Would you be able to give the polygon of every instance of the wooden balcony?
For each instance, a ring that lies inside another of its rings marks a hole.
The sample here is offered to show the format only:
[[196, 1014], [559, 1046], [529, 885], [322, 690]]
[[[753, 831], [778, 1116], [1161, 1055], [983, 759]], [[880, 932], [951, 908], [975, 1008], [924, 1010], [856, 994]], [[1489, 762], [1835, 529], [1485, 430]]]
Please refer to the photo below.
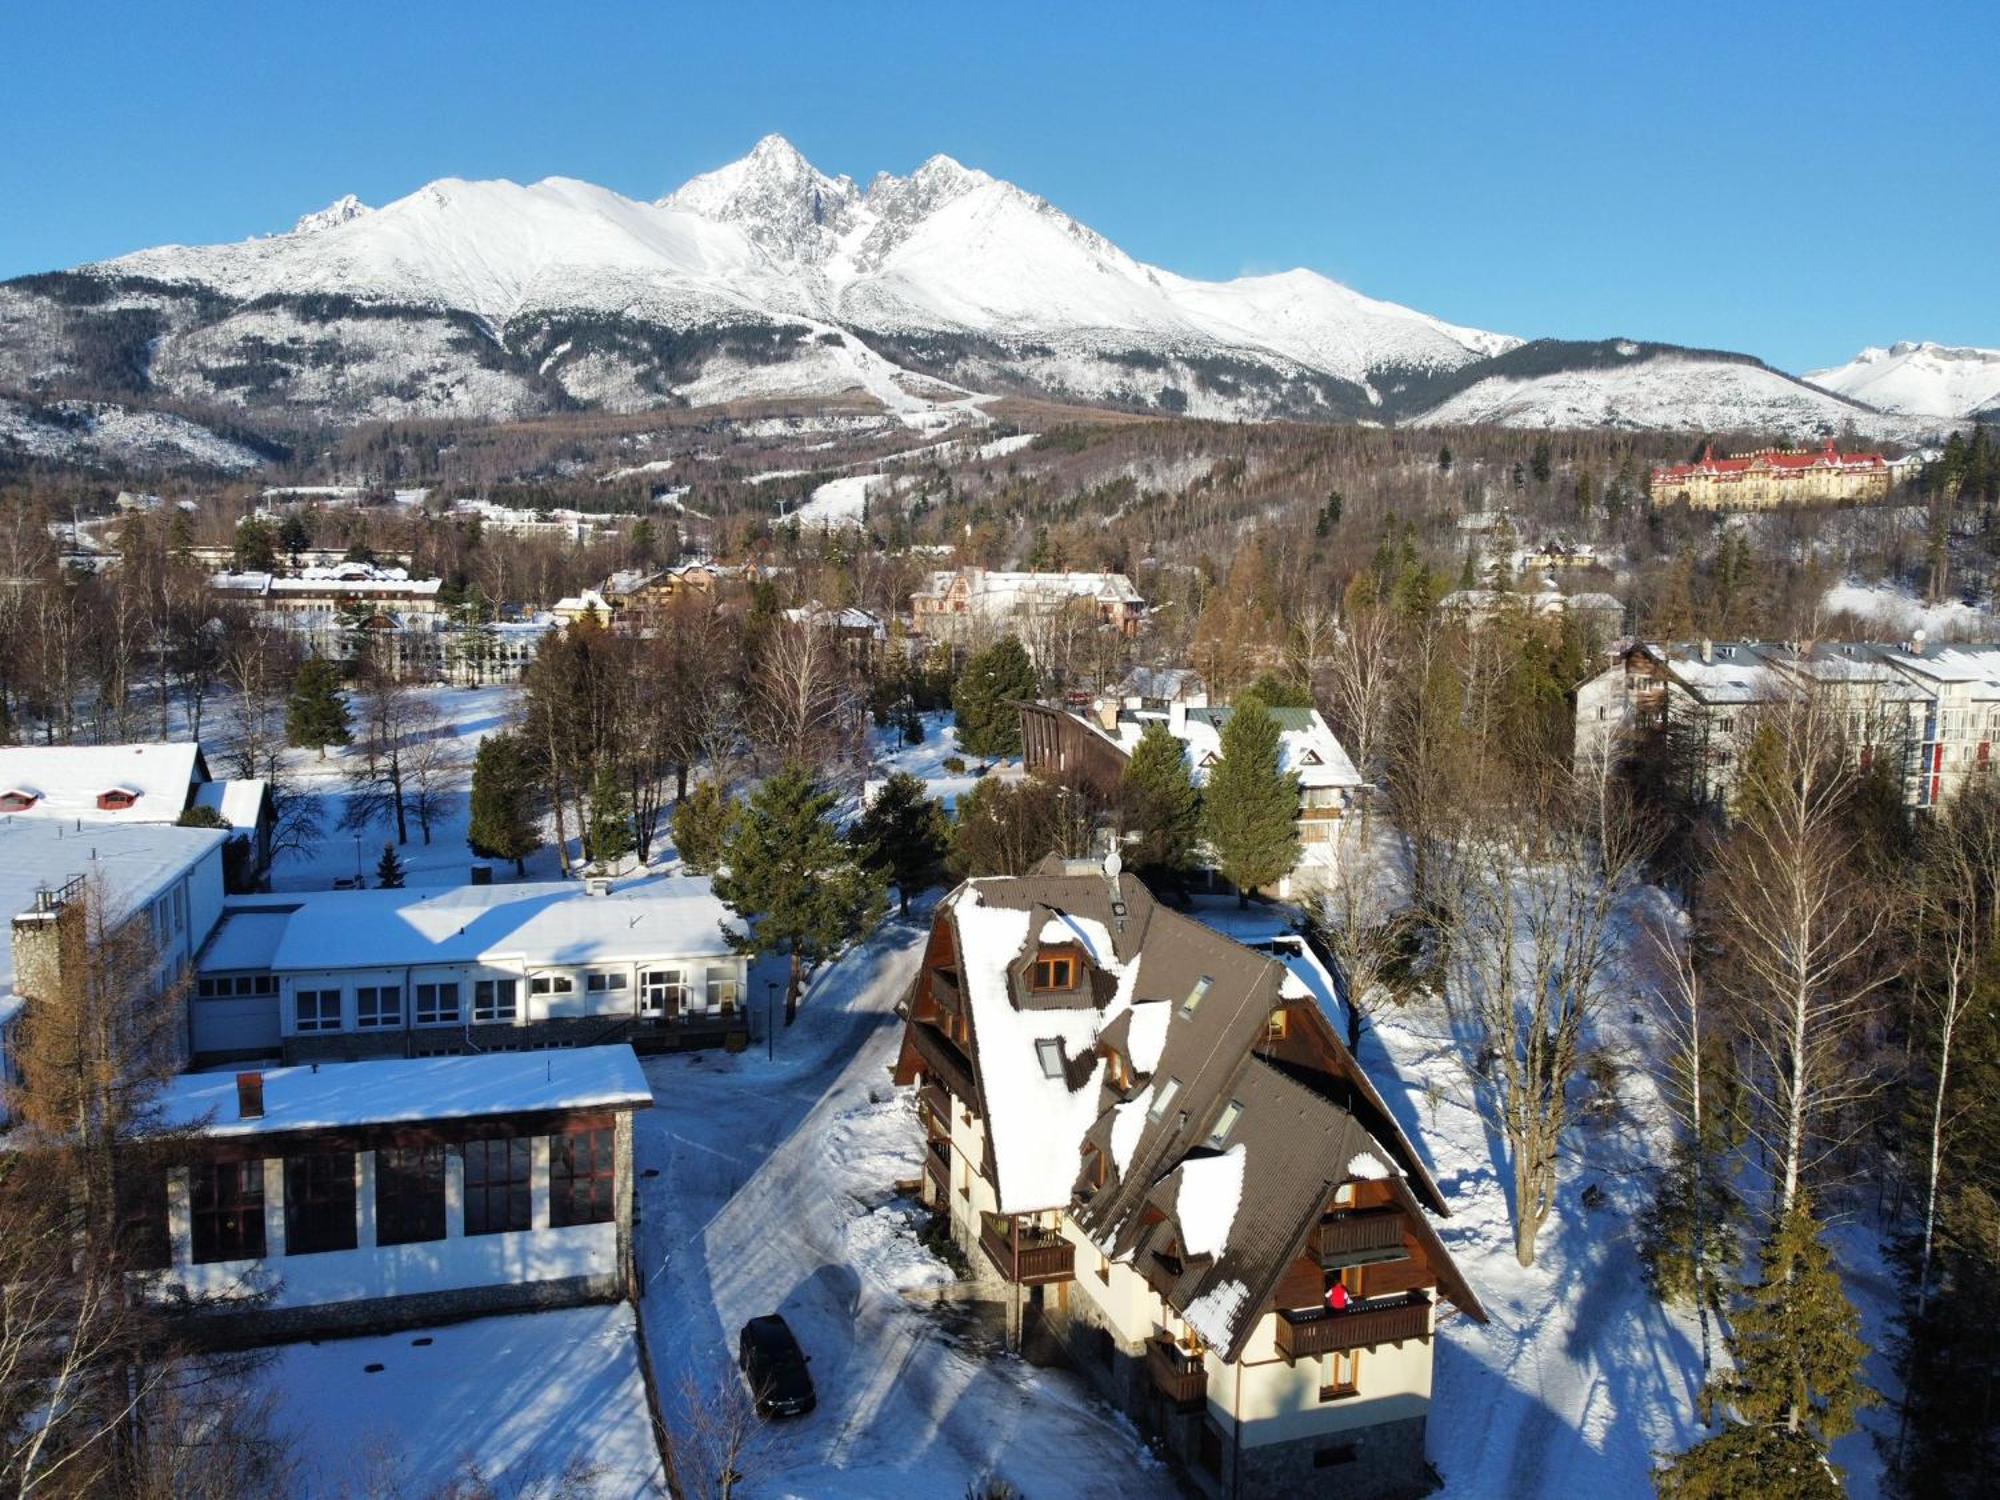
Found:
[[1402, 1215], [1398, 1209], [1385, 1208], [1341, 1214], [1321, 1221], [1315, 1232], [1317, 1255], [1322, 1268], [1328, 1270], [1405, 1258], [1408, 1252], [1404, 1241]]
[[1427, 1297], [1417, 1294], [1394, 1302], [1364, 1305], [1340, 1312], [1326, 1310], [1315, 1312], [1279, 1310], [1276, 1338], [1280, 1355], [1289, 1361], [1353, 1349], [1368, 1349], [1384, 1343], [1400, 1344], [1409, 1339], [1428, 1339], [1430, 1332], [1430, 1303]]
[[1033, 1285], [1074, 1280], [1074, 1245], [1057, 1231], [1023, 1225], [1019, 1218], [984, 1214], [979, 1242], [1006, 1282], [1024, 1285]]
[[948, 1141], [933, 1139], [928, 1141], [924, 1161], [925, 1172], [935, 1186], [937, 1202], [943, 1205], [948, 1199], [951, 1188], [951, 1170], [950, 1149]]
[[942, 1134], [949, 1135], [952, 1103], [951, 1096], [943, 1086], [935, 1083], [928, 1083], [919, 1090], [918, 1097], [919, 1109], [929, 1127]]
[[1146, 1366], [1154, 1387], [1177, 1411], [1200, 1410], [1206, 1404], [1206, 1369], [1202, 1359], [1183, 1350], [1169, 1338], [1162, 1336], [1148, 1341], [1146, 1352]]
[[909, 1029], [926, 1081], [942, 1085], [957, 1100], [972, 1100], [974, 1096], [969, 1061], [954, 1042], [939, 1029], [926, 1023], [913, 1023]]

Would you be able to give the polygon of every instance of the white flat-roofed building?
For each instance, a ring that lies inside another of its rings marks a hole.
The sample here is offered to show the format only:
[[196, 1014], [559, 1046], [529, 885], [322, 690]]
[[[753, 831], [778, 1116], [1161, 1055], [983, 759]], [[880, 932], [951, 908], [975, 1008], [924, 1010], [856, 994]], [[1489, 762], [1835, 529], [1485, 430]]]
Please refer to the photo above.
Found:
[[444, 1053], [628, 1040], [645, 1049], [729, 1042], [742, 1036], [746, 958], [733, 951], [724, 929], [733, 919], [704, 878], [677, 876], [613, 882], [561, 882], [314, 893], [233, 906], [198, 966], [194, 1025], [197, 1056], [220, 1059], [268, 1056], [274, 1049], [288, 1061]]
[[248, 1341], [409, 1325], [479, 1314], [614, 1300], [628, 1293], [632, 1275], [632, 1113], [651, 1104], [651, 1091], [630, 1046], [612, 1045], [534, 1054], [489, 1054], [185, 1075], [167, 1084], [158, 1101], [159, 1129], [176, 1133], [167, 1162], [125, 1182], [131, 1238], [146, 1286], [158, 1296], [192, 1299], [198, 1313], [234, 1325], [226, 1336]]

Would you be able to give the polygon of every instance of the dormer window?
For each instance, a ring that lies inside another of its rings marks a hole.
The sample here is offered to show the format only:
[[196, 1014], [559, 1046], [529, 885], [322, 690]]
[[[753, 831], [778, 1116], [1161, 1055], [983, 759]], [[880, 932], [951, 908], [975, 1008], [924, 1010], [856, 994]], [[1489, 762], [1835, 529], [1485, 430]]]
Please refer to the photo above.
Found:
[[1044, 1077], [1048, 1079], [1061, 1079], [1064, 1075], [1064, 1068], [1061, 1043], [1054, 1039], [1040, 1039], [1035, 1043], [1038, 1060]]
[[1036, 991], [1062, 991], [1074, 988], [1076, 976], [1076, 960], [1073, 954], [1057, 952], [1045, 952], [1038, 955], [1033, 964], [1031, 974], [1031, 988]]
[[111, 811], [127, 810], [136, 804], [139, 794], [132, 789], [121, 787], [113, 787], [100, 793], [97, 799], [98, 810]]
[[1182, 1005], [1179, 1014], [1184, 1019], [1192, 1017], [1210, 992], [1213, 985], [1212, 977], [1203, 974], [1197, 981]]
[[12, 789], [0, 794], [0, 813], [14, 813], [26, 811], [32, 808], [39, 799], [39, 793], [24, 789]]

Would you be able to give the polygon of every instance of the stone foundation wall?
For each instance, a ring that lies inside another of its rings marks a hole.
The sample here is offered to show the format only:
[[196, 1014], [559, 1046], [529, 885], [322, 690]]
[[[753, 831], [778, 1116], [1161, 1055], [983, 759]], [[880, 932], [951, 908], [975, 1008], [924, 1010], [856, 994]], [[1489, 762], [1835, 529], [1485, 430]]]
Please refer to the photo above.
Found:
[[210, 1310], [194, 1315], [185, 1326], [206, 1346], [218, 1348], [241, 1348], [320, 1337], [377, 1334], [501, 1314], [529, 1312], [622, 1300], [628, 1287], [618, 1273], [533, 1282], [504, 1284], [366, 1300], [237, 1311]]
[[[1337, 1494], [1344, 1500], [1413, 1500], [1433, 1490], [1436, 1482], [1425, 1455], [1425, 1418], [1417, 1417], [1345, 1430], [1291, 1442], [1245, 1448], [1235, 1455], [1239, 1468], [1238, 1494], [1246, 1499], [1307, 1494]], [[1225, 1466], [1232, 1456], [1225, 1450]]]

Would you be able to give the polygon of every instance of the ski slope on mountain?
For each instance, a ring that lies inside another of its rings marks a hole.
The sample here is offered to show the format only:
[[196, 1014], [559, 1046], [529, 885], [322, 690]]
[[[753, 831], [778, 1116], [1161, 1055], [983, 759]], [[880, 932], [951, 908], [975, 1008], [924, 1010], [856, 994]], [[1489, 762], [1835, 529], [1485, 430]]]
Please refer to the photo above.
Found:
[[1953, 347], [1930, 342], [1899, 342], [1888, 348], [1869, 347], [1842, 365], [1810, 372], [1804, 378], [1818, 386], [1885, 411], [1914, 415], [1959, 418], [2000, 407], [2000, 350], [1971, 347]]

